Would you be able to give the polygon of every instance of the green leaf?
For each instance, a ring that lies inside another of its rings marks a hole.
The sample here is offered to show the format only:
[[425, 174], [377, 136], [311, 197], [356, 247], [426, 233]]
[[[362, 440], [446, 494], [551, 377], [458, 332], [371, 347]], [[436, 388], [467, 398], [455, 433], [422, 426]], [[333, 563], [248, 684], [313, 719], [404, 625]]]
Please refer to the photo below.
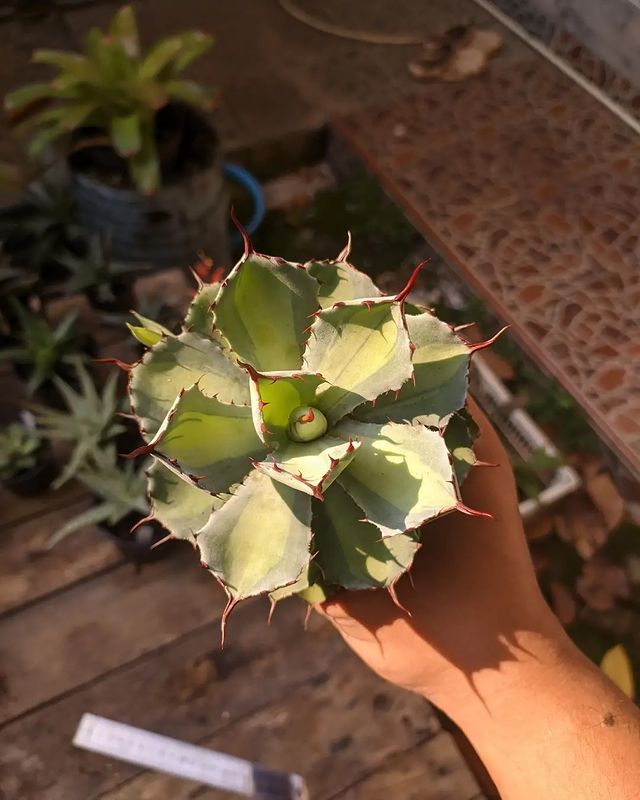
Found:
[[314, 322], [304, 355], [304, 367], [307, 371], [322, 374], [329, 385], [318, 396], [318, 406], [325, 414], [330, 423], [335, 423], [366, 400], [374, 400], [384, 392], [398, 390], [412, 375], [410, 343], [400, 303], [389, 297], [364, 303], [358, 300], [336, 305], [321, 311]]
[[65, 78], [72, 78], [76, 80], [89, 81], [93, 82], [99, 77], [91, 65], [88, 59], [83, 55], [68, 52], [49, 49], [40, 49], [35, 51], [32, 57], [32, 62], [40, 64], [46, 64], [58, 68]]
[[248, 407], [222, 403], [216, 398], [205, 395], [198, 386], [194, 385], [182, 393], [175, 401], [155, 436], [143, 450], [161, 459], [166, 466], [199, 487], [211, 493], [227, 492], [233, 484], [242, 482], [251, 468], [251, 461], [264, 455], [264, 447], [256, 435], [251, 416], [251, 411]]
[[356, 590], [393, 585], [404, 571], [409, 569], [420, 546], [415, 536], [406, 533], [380, 539], [380, 531], [374, 525], [362, 521], [363, 512], [340, 485], [334, 484], [328, 491], [323, 502], [313, 502], [314, 549], [319, 553], [314, 560], [320, 569], [325, 582]]
[[214, 42], [214, 37], [200, 31], [190, 31], [182, 34], [182, 48], [174, 60], [172, 67], [172, 74], [177, 74], [185, 69], [195, 60], [202, 56], [206, 51], [210, 49]]
[[184, 323], [184, 329], [192, 331], [202, 336], [215, 339], [213, 331], [214, 323], [214, 315], [212, 307], [220, 291], [220, 283], [212, 283], [210, 284], [204, 284], [197, 292], [188, 310]]
[[293, 583], [299, 578], [308, 564], [311, 535], [311, 498], [304, 494], [272, 480], [262, 472], [254, 471], [220, 510], [214, 512], [210, 519], [197, 535], [197, 543], [202, 561], [224, 585], [230, 598], [229, 610], [238, 600], [265, 592], [270, 592]]
[[223, 284], [214, 307], [216, 324], [239, 358], [261, 371], [278, 370], [292, 370], [300, 367], [305, 338], [304, 330], [309, 324], [309, 317], [317, 308], [317, 283], [301, 266], [251, 253], [238, 263]]
[[170, 337], [175, 335], [168, 328], [153, 320], [142, 315], [135, 311], [131, 311], [131, 313], [141, 325], [143, 327], [147, 330], [158, 334], [162, 337]]
[[110, 133], [113, 146], [117, 153], [124, 158], [128, 158], [136, 154], [140, 151], [142, 144], [140, 121], [140, 114], [136, 112], [129, 115], [120, 117], [114, 117], [111, 121]]
[[364, 511], [367, 519], [379, 528], [384, 536], [391, 536], [415, 529], [426, 522], [456, 508], [460, 504], [453, 483], [453, 474], [447, 447], [440, 433], [422, 426], [392, 423], [380, 425], [344, 420], [335, 429], [336, 435], [358, 439], [361, 445], [348, 469], [339, 476], [338, 482]]
[[172, 77], [186, 67], [189, 63], [203, 54], [212, 45], [212, 38], [203, 32], [193, 31], [176, 35], [158, 42], [149, 52], [144, 59], [140, 68], [140, 76], [145, 79], [153, 79], [160, 77], [164, 79]]
[[44, 126], [32, 136], [27, 148], [27, 152], [30, 158], [37, 159], [49, 144], [65, 134], [64, 129], [58, 124]]
[[218, 91], [187, 80], [174, 80], [168, 82], [165, 86], [166, 91], [169, 96], [173, 98], [206, 111], [212, 107], [218, 95]]
[[289, 442], [288, 431], [289, 417], [292, 411], [301, 406], [314, 405], [317, 389], [325, 382], [321, 376], [299, 372], [269, 372], [261, 373], [247, 366], [247, 371], [251, 379], [250, 391], [253, 419], [256, 431], [262, 441], [274, 444]]
[[140, 54], [140, 48], [135, 11], [131, 5], [126, 5], [119, 9], [112, 19], [108, 29], [109, 36], [116, 40], [130, 58], [137, 58]]
[[201, 389], [207, 395], [216, 395], [222, 403], [250, 404], [249, 384], [246, 373], [227, 359], [215, 343], [186, 331], [177, 337], [168, 337], [153, 347], [131, 371], [130, 390], [132, 403], [145, 435], [150, 438], [155, 434], [180, 391], [198, 382]]
[[159, 188], [161, 176], [159, 160], [153, 139], [143, 135], [140, 149], [128, 159], [129, 167], [132, 180], [137, 190], [144, 195], [151, 195]]
[[111, 509], [109, 505], [101, 502], [99, 505], [93, 506], [75, 516], [57, 530], [46, 542], [46, 549], [51, 549], [69, 535], [90, 526], [99, 524], [106, 521], [110, 514]]
[[464, 406], [468, 385], [468, 373], [470, 349], [448, 325], [429, 313], [416, 316], [407, 316], [406, 320], [410, 338], [416, 348], [412, 358], [415, 375], [415, 387], [411, 381], [401, 389], [398, 397], [381, 397], [374, 406], [367, 404], [355, 410], [354, 416], [363, 421], [380, 422], [390, 419], [396, 422], [421, 417], [422, 421], [436, 427], [441, 420]]
[[266, 460], [255, 464], [256, 468], [268, 474], [271, 478], [322, 500], [324, 492], [351, 462], [359, 446], [359, 442], [346, 442], [331, 436], [325, 436], [319, 439], [306, 443], [292, 442], [268, 455]]
[[327, 308], [339, 301], [350, 301], [365, 298], [375, 298], [382, 295], [370, 277], [343, 260], [330, 261], [308, 262], [304, 266], [320, 285], [318, 296], [321, 308]]
[[36, 101], [56, 97], [58, 93], [52, 83], [32, 83], [24, 86], [6, 95], [4, 101], [5, 110], [10, 113], [17, 111], [27, 106]]
[[126, 326], [134, 337], [142, 344], [146, 347], [151, 347], [158, 343], [162, 338], [162, 334], [156, 331], [151, 330], [143, 326], [135, 326], [130, 323], [126, 322]]
[[209, 493], [194, 486], [178, 476], [159, 461], [155, 459], [148, 472], [148, 487], [151, 500], [151, 511], [155, 519], [177, 539], [182, 539], [195, 543], [195, 533], [204, 526], [213, 512], [224, 504], [224, 499], [211, 496]]
[[444, 440], [453, 458], [453, 465], [458, 485], [462, 485], [472, 467], [477, 464], [477, 459], [473, 450], [473, 444], [478, 435], [479, 430], [470, 413], [465, 409], [461, 409], [450, 417], [444, 432]]

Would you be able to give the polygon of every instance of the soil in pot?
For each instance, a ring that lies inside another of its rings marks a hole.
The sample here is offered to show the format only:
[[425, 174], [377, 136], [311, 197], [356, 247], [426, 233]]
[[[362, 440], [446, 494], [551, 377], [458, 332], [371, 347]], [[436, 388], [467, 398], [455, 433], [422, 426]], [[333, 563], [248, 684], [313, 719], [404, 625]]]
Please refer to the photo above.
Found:
[[152, 547], [166, 537], [169, 533], [155, 521], [145, 522], [131, 533], [131, 528], [139, 521], [140, 515], [132, 512], [113, 526], [105, 524], [101, 526], [125, 558], [137, 564], [146, 563], [159, 560], [172, 553], [179, 547], [180, 542], [170, 540], [157, 547]]
[[[162, 184], [170, 183], [205, 169], [211, 165], [218, 151], [218, 140], [216, 132], [204, 115], [186, 104], [173, 101], [157, 112], [155, 123], [155, 141], [160, 163]], [[72, 170], [88, 174], [105, 184], [122, 188], [132, 188], [127, 161], [113, 150], [104, 131], [92, 127], [79, 130], [74, 136], [69, 157], [69, 164]]]
[[58, 472], [54, 458], [48, 446], [43, 446], [38, 456], [38, 462], [29, 469], [23, 470], [2, 482], [3, 486], [14, 494], [26, 497], [36, 496], [45, 492], [56, 477]]
[[134, 278], [123, 278], [112, 279], [107, 287], [93, 286], [86, 289], [85, 293], [92, 307], [98, 311], [111, 314], [127, 312], [137, 307], [137, 300], [134, 288]]

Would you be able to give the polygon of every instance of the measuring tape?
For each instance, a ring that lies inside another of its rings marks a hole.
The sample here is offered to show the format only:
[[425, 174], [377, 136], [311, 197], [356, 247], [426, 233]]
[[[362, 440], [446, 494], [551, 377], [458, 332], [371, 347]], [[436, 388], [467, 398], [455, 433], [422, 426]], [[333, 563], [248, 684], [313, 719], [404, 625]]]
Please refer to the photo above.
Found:
[[267, 769], [259, 764], [151, 732], [89, 713], [84, 713], [72, 742], [76, 747], [109, 756], [132, 764], [189, 779], [211, 787], [223, 789], [260, 800], [308, 800], [308, 792], [302, 776]]

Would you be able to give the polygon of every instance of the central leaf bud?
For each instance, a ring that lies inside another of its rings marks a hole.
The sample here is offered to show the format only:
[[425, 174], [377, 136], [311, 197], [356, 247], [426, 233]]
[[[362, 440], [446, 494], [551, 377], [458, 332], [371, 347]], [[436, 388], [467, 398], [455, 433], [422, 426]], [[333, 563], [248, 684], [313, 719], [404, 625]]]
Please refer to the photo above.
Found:
[[328, 426], [327, 420], [324, 414], [316, 408], [309, 406], [299, 406], [290, 413], [289, 420], [289, 436], [293, 441], [300, 442], [307, 442], [312, 441], [324, 435]]

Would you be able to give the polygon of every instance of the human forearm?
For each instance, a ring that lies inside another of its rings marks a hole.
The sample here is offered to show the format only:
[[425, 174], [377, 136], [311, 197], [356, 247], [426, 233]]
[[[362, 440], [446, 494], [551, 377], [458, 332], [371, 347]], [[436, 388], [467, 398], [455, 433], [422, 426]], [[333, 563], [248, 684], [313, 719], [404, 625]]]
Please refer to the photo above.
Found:
[[442, 698], [443, 708], [464, 730], [491, 774], [504, 800], [634, 800], [640, 796], [640, 712], [572, 644], [562, 633], [525, 632], [516, 636], [514, 641], [503, 643], [510, 653], [496, 668], [487, 668], [469, 678], [460, 672], [457, 685]]

